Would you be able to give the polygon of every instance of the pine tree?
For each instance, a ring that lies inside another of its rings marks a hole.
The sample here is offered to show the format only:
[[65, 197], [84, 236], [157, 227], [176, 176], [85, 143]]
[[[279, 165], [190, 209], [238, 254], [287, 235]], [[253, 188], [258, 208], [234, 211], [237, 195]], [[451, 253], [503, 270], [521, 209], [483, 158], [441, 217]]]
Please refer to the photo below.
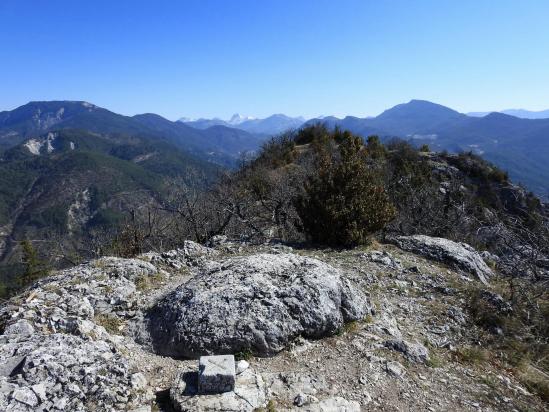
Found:
[[19, 281], [20, 287], [24, 288], [30, 285], [40, 278], [46, 276], [49, 271], [46, 264], [40, 259], [36, 250], [28, 239], [26, 239], [21, 242], [22, 254], [22, 262], [25, 268], [24, 273], [20, 276]]
[[347, 135], [338, 147], [339, 157], [333, 157], [321, 156], [317, 167], [318, 173], [307, 182], [304, 195], [299, 198], [296, 205], [305, 232], [313, 242], [335, 246], [353, 246], [367, 243], [371, 234], [382, 229], [394, 216], [396, 210], [390, 203], [380, 178], [368, 166], [366, 160], [366, 151], [362, 141], [358, 136]]

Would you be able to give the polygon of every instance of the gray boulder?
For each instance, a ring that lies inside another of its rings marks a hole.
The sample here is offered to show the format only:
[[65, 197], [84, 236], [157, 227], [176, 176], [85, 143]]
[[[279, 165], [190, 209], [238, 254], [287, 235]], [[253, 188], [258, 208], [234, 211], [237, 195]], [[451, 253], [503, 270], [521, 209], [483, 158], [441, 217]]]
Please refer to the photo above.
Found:
[[149, 329], [155, 351], [162, 355], [194, 358], [204, 355], [235, 353], [246, 351], [262, 356], [272, 355], [284, 349], [291, 341], [299, 336], [319, 338], [336, 333], [345, 322], [364, 318], [372, 309], [364, 294], [352, 287], [338, 270], [318, 260], [290, 254], [258, 254], [250, 256], [227, 259], [219, 264], [211, 264], [204, 267], [200, 273], [187, 283], [179, 287], [156, 304], [148, 314]]
[[393, 238], [392, 241], [402, 249], [408, 251], [424, 256], [428, 258], [448, 264], [457, 268], [473, 274], [483, 283], [487, 284], [487, 280], [493, 275], [492, 271], [487, 265], [477, 251], [469, 245], [464, 243], [459, 243], [443, 238], [432, 237], [421, 235], [413, 236], [401, 236]]
[[406, 358], [410, 361], [420, 363], [424, 363], [429, 360], [429, 353], [427, 348], [421, 344], [417, 343], [413, 343], [400, 339], [394, 339], [392, 340], [388, 340], [384, 343], [386, 347], [399, 352], [403, 353]]

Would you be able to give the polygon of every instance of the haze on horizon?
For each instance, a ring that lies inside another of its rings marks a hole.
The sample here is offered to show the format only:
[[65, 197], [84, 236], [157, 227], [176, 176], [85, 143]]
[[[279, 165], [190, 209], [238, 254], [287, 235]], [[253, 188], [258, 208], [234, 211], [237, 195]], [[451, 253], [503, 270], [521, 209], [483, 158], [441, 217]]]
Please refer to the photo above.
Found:
[[309, 118], [321, 115], [353, 115], [362, 117], [375, 115], [392, 106], [414, 99], [422, 99], [445, 105], [461, 112], [492, 111], [513, 108], [544, 110], [549, 108], [548, 2], [531, 0], [522, 2], [502, 1], [496, 3], [471, 1], [455, 2], [417, 1], [412, 9], [405, 0], [388, 3], [357, 1], [237, 1], [230, 4], [221, 1], [153, 2], [79, 2], [56, 0], [47, 3], [36, 0], [0, 1], [0, 35], [3, 39], [1, 77], [0, 110], [9, 110], [33, 100], [84, 100], [123, 114], [154, 112], [173, 120], [182, 117], [217, 117], [228, 119], [234, 112], [262, 118], [277, 112]]

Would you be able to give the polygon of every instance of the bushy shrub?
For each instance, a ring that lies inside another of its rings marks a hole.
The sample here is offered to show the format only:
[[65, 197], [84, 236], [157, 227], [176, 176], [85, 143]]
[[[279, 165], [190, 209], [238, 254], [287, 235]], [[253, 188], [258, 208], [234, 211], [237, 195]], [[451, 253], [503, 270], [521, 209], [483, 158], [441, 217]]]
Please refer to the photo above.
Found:
[[348, 135], [340, 144], [338, 148], [338, 159], [327, 155], [319, 157], [317, 174], [310, 177], [305, 185], [305, 193], [297, 198], [296, 206], [304, 231], [313, 242], [323, 244], [335, 246], [353, 246], [367, 243], [371, 234], [382, 229], [394, 216], [395, 210], [389, 201], [384, 189], [382, 179], [369, 168], [366, 162], [366, 151], [362, 141], [359, 137]]

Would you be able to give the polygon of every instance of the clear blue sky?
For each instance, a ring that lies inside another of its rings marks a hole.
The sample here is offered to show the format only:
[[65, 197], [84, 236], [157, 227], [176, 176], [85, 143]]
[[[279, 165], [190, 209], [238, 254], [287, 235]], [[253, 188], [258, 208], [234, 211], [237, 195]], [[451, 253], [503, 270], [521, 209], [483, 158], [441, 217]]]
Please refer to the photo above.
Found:
[[312, 0], [198, 1], [0, 0], [0, 110], [9, 110], [32, 100], [85, 100], [124, 114], [155, 112], [170, 118], [208, 116], [229, 117], [234, 111], [259, 117], [281, 112], [309, 117], [325, 114], [366, 116], [377, 114], [386, 108], [413, 98], [430, 100], [463, 111], [497, 110], [522, 107], [534, 110], [549, 109], [549, 0], [489, 1], [424, 1]]

